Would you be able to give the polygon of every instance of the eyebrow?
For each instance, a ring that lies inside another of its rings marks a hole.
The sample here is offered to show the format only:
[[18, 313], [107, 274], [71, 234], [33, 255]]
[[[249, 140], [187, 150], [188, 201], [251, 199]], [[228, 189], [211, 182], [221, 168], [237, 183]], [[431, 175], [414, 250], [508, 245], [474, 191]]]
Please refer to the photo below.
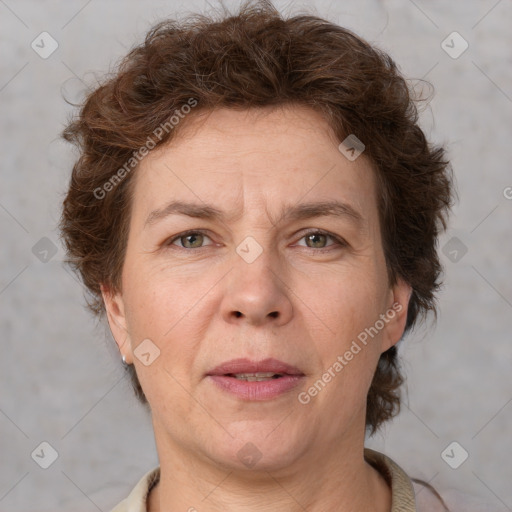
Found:
[[[347, 217], [353, 220], [358, 225], [362, 224], [363, 220], [363, 216], [353, 207], [350, 204], [339, 201], [320, 201], [316, 202], [304, 203], [296, 205], [286, 205], [282, 208], [277, 222], [282, 222], [283, 220], [294, 221], [326, 216], [341, 217]], [[155, 224], [159, 221], [171, 215], [182, 215], [200, 219], [226, 221], [228, 216], [225, 212], [211, 205], [205, 204], [191, 203], [178, 200], [174, 200], [162, 208], [154, 210], [147, 216], [144, 227]]]

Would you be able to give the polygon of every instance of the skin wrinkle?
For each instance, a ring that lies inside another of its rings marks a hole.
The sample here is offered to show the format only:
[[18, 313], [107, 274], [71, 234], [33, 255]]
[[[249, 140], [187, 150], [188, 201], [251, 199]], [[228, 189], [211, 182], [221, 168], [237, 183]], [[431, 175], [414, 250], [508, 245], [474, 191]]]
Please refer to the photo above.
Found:
[[[184, 135], [149, 155], [137, 170], [130, 230], [122, 277], [122, 293], [103, 292], [109, 323], [118, 344], [127, 334], [129, 341], [123, 348], [128, 364], [133, 364], [150, 405], [162, 478], [149, 497], [149, 511], [171, 510], [248, 511], [307, 509], [312, 512], [336, 510], [390, 512], [390, 491], [380, 474], [363, 460], [366, 397], [380, 354], [399, 340], [404, 328], [410, 287], [401, 281], [389, 288], [379, 226], [375, 181], [371, 165], [362, 157], [351, 163], [340, 153], [329, 135], [326, 122], [309, 108], [278, 109], [263, 116], [219, 108], [189, 137]], [[253, 359], [274, 357], [298, 366], [307, 375], [302, 386], [271, 401], [246, 403], [231, 396], [213, 386], [204, 373], [223, 361], [243, 356]], [[325, 218], [302, 220], [287, 229], [275, 229], [265, 212], [276, 212], [284, 203], [342, 198], [362, 212], [365, 229], [357, 231], [350, 222]], [[307, 406], [299, 403], [296, 395], [311, 386], [364, 329], [371, 325], [397, 301], [404, 307]], [[229, 211], [243, 211], [239, 219], [227, 225], [182, 217], [169, 218], [148, 230], [141, 229], [149, 212], [173, 198], [196, 202], [199, 198]], [[319, 255], [294, 234], [305, 228], [327, 230], [346, 238], [350, 246]], [[208, 246], [204, 249], [164, 249], [161, 244], [179, 232], [205, 228], [223, 247]], [[255, 237], [264, 252], [249, 265], [234, 250], [247, 235]], [[146, 368], [132, 352], [147, 337], [160, 348], [161, 356]], [[257, 446], [263, 457], [253, 469], [247, 469], [236, 455], [249, 441]], [[171, 162], [173, 173], [165, 166]], [[325, 175], [335, 161], [336, 167]]]

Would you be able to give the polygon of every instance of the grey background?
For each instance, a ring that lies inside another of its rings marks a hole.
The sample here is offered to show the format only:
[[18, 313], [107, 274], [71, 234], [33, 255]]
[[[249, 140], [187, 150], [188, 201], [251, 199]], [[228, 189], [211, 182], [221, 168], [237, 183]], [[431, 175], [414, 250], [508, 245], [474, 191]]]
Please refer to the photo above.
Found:
[[[130, 491], [141, 475], [157, 464], [150, 419], [136, 401], [124, 376], [108, 329], [100, 325], [85, 311], [82, 287], [62, 264], [64, 253], [55, 228], [75, 153], [57, 137], [72, 109], [61, 96], [77, 101], [94, 78], [110, 68], [160, 18], [193, 11], [208, 12], [207, 2], [151, 1], [28, 1], [0, 0], [0, 95], [1, 129], [0, 226], [2, 237], [0, 267], [0, 323], [1, 327], [0, 390], [0, 511], [108, 510]], [[440, 314], [437, 325], [418, 330], [400, 347], [408, 380], [402, 414], [367, 444], [392, 456], [410, 475], [430, 481], [439, 491], [456, 488], [512, 510], [512, 438], [511, 434], [512, 408], [510, 321], [512, 314], [512, 281], [510, 276], [512, 200], [511, 148], [512, 126], [512, 1], [422, 1], [372, 0], [335, 2], [292, 2], [291, 12], [303, 8], [352, 29], [391, 54], [409, 78], [430, 80], [435, 89], [434, 99], [422, 109], [422, 125], [430, 139], [447, 145], [456, 175], [460, 198], [440, 246], [446, 270], [445, 286], [439, 298]], [[457, 469], [449, 468], [440, 454], [453, 440], [469, 452], [469, 458]], [[43, 440], [49, 442], [60, 455], [47, 470], [38, 466], [30, 455]], [[48, 59], [42, 59], [29, 45], [43, 31], [48, 31], [60, 46]], [[450, 57], [440, 44], [452, 31], [459, 32], [470, 46], [457, 60]], [[45, 264], [33, 246], [49, 244], [45, 237], [58, 247]], [[462, 244], [468, 252], [453, 262], [455, 243]], [[282, 11], [290, 12], [290, 3], [275, 2]]]

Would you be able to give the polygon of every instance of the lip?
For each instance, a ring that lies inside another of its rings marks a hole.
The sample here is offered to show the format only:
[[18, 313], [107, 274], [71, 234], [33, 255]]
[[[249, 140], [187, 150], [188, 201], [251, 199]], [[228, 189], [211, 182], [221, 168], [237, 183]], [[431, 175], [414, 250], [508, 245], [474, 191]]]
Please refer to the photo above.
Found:
[[[235, 359], [221, 364], [208, 373], [207, 377], [220, 389], [244, 400], [255, 401], [269, 400], [277, 397], [296, 387], [302, 380], [306, 376], [298, 368], [273, 358], [269, 358], [259, 362], [246, 359]], [[281, 377], [264, 381], [246, 381], [237, 379], [229, 374], [248, 373], [257, 373], [259, 372], [271, 372], [283, 374]]]
[[294, 388], [304, 379], [304, 375], [285, 375], [279, 378], [262, 381], [246, 381], [223, 375], [212, 375], [207, 378], [212, 380], [214, 384], [222, 390], [227, 392], [243, 400], [256, 401], [270, 400], [277, 397]]
[[207, 373], [207, 376], [224, 376], [228, 374], [250, 373], [265, 372], [271, 372], [285, 374], [292, 376], [304, 376], [304, 373], [296, 367], [271, 357], [261, 361], [254, 361], [244, 358], [239, 358], [228, 361], [219, 365]]

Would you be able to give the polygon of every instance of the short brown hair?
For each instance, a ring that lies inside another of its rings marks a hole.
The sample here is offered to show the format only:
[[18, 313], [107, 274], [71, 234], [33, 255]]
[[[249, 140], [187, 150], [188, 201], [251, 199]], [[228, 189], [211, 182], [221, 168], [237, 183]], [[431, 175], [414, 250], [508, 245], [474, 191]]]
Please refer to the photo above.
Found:
[[[174, 20], [162, 21], [149, 31], [144, 42], [130, 51], [114, 74], [88, 95], [78, 114], [64, 130], [63, 137], [78, 146], [80, 155], [73, 168], [70, 185], [64, 201], [60, 227], [68, 254], [67, 262], [80, 276], [88, 292], [88, 308], [101, 318], [106, 313], [99, 286], [103, 283], [118, 291], [128, 235], [133, 177], [137, 167], [131, 172], [125, 165], [170, 116], [193, 98], [198, 104], [190, 115], [220, 107], [245, 109], [293, 104], [307, 106], [322, 114], [340, 141], [353, 133], [366, 145], [364, 153], [377, 170], [378, 203], [383, 245], [391, 285], [400, 277], [412, 286], [405, 332], [430, 311], [436, 313], [435, 294], [440, 285], [441, 267], [436, 248], [438, 235], [446, 226], [446, 215], [452, 203], [452, 179], [444, 148], [429, 143], [418, 124], [417, 102], [391, 57], [346, 29], [313, 15], [300, 15], [284, 18], [269, 1], [244, 2], [237, 14], [226, 13], [219, 19], [196, 14], [179, 23]], [[400, 409], [400, 386], [403, 382], [395, 345], [381, 355], [367, 398], [366, 426], [373, 435], [382, 422], [394, 416]], [[134, 369], [129, 366], [135, 391], [141, 402], [147, 403]], [[187, 121], [183, 119], [175, 129], [164, 132], [156, 145], [167, 143]]]

